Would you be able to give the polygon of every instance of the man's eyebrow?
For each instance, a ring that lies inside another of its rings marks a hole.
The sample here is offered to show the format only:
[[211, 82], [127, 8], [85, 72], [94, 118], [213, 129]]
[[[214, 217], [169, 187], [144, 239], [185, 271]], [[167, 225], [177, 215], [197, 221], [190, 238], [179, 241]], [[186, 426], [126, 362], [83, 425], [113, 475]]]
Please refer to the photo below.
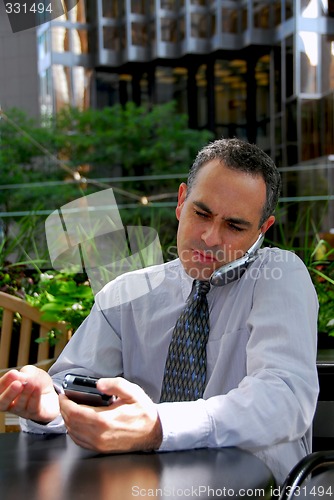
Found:
[[210, 208], [204, 203], [200, 201], [194, 201], [193, 204], [204, 211], [210, 214], [212, 214], [212, 212]]
[[[252, 225], [250, 221], [241, 218], [235, 217], [227, 217], [222, 219], [225, 220], [225, 221], [236, 225], [240, 225], [245, 227], [249, 227]], [[209, 214], [213, 213], [211, 209], [204, 203], [200, 201], [194, 201], [193, 204], [204, 211]]]

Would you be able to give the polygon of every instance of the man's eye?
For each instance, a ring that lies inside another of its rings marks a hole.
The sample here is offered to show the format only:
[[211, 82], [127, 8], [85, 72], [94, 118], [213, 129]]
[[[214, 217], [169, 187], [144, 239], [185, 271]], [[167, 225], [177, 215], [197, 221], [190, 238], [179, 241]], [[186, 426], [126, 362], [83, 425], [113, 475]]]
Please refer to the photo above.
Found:
[[234, 225], [235, 224], [229, 224], [229, 228], [234, 231], [239, 232], [243, 231], [244, 229], [242, 227]]
[[196, 215], [202, 218], [208, 218], [209, 216], [209, 215], [203, 212], [197, 211], [199, 210], [194, 210], [195, 215]]

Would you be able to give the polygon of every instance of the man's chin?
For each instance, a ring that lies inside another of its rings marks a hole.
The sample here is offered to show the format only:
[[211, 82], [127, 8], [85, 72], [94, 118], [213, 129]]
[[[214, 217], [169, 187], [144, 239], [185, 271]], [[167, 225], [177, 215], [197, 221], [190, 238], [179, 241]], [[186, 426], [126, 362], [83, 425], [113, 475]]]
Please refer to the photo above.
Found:
[[215, 268], [211, 266], [207, 266], [203, 265], [202, 266], [194, 265], [192, 266], [185, 266], [185, 270], [188, 275], [193, 279], [196, 279], [204, 281], [208, 281], [215, 270]]

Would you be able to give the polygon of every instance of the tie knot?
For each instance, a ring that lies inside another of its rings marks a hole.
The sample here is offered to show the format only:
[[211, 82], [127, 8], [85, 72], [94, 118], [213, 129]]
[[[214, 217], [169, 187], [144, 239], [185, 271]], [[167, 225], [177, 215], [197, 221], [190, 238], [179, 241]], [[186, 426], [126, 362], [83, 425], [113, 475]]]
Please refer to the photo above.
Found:
[[205, 281], [195, 280], [195, 287], [197, 294], [202, 295], [206, 295], [209, 291], [210, 287], [210, 283], [209, 281]]

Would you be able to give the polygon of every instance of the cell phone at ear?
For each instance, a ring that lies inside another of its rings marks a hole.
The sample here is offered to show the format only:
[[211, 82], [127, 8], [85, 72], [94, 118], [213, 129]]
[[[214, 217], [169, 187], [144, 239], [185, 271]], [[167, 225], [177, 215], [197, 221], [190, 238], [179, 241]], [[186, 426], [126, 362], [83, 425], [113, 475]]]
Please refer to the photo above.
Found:
[[66, 396], [73, 401], [79, 404], [83, 404], [91, 406], [109, 406], [114, 401], [115, 397], [100, 392], [96, 387], [98, 379], [93, 377], [68, 373], [65, 376], [62, 385]]

